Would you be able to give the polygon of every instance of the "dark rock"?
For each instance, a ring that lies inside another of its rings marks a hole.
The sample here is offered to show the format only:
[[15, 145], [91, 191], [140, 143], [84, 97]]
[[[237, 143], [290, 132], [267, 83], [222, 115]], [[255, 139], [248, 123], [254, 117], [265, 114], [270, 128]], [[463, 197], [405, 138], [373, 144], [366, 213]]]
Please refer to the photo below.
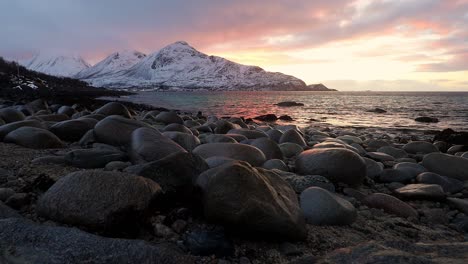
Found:
[[20, 209], [25, 206], [29, 204], [31, 200], [31, 196], [27, 193], [15, 193], [6, 200], [5, 204], [15, 209]]
[[127, 107], [121, 104], [122, 103], [113, 102], [109, 102], [95, 111], [95, 114], [97, 114], [105, 116], [117, 115], [122, 116], [126, 118], [131, 118], [131, 115]]
[[226, 236], [223, 229], [219, 227], [215, 227], [204, 230], [199, 228], [191, 231], [186, 234], [183, 238], [184, 244], [190, 252], [190, 253], [194, 255], [209, 256], [214, 255], [220, 257], [230, 256], [234, 254], [234, 245]]
[[232, 129], [228, 131], [228, 134], [239, 134], [244, 136], [248, 138], [249, 139], [255, 139], [263, 137], [268, 137], [266, 133], [262, 131], [246, 129], [247, 128], [242, 128], [240, 129]]
[[60, 148], [64, 147], [63, 142], [55, 135], [49, 131], [41, 128], [31, 127], [21, 127], [7, 134], [4, 139], [4, 142], [8, 143], [12, 143], [28, 148], [40, 149], [55, 148]]
[[33, 127], [46, 129], [47, 128], [45, 125], [38, 121], [34, 120], [23, 120], [25, 121], [21, 121], [15, 122], [0, 126], [0, 140], [3, 140], [6, 135], [11, 132], [21, 127]]
[[278, 119], [285, 121], [294, 121], [294, 119], [288, 115], [281, 115]]
[[275, 129], [272, 129], [265, 132], [267, 134], [268, 138], [269, 138], [277, 143], [279, 143], [279, 141], [281, 137], [283, 134], [284, 133], [279, 130]]
[[266, 122], [273, 122], [279, 119], [278, 118], [275, 114], [265, 114], [267, 115], [262, 115], [252, 118], [254, 119]]
[[396, 195], [404, 199], [418, 199], [441, 200], [445, 198], [445, 194], [441, 186], [434, 184], [409, 184], [404, 187], [394, 190]]
[[416, 119], [415, 117], [415, 121], [419, 122], [428, 123], [438, 123], [439, 121], [439, 119], [434, 117], [417, 117]]
[[250, 145], [255, 147], [261, 150], [264, 154], [267, 160], [274, 159], [278, 159], [282, 160], [283, 158], [283, 154], [277, 143], [272, 140], [268, 138], [259, 138], [254, 140], [253, 140]]
[[324, 176], [333, 182], [340, 182], [352, 185], [360, 185], [366, 176], [367, 170], [365, 161], [356, 153], [350, 150], [339, 148], [330, 148], [328, 149], [313, 149], [302, 152], [298, 157], [296, 161], [296, 169], [299, 174], [306, 175], [320, 175]]
[[354, 222], [357, 216], [357, 211], [351, 203], [344, 199], [326, 190], [319, 187], [311, 187], [301, 192], [300, 201], [301, 208], [305, 216], [307, 222], [314, 225], [348, 225]]
[[203, 191], [203, 201], [205, 217], [209, 221], [225, 225], [245, 234], [278, 237], [293, 239], [305, 239], [306, 233], [304, 219], [299, 207], [296, 194], [292, 188], [274, 172], [258, 168], [254, 168], [244, 162], [231, 162], [204, 172], [197, 178], [197, 184]]
[[0, 251], [3, 252], [0, 257], [0, 263], [46, 263], [51, 264], [74, 263], [93, 263], [97, 264], [112, 263], [139, 263], [143, 264], [160, 263], [168, 264], [173, 263], [195, 263], [192, 259], [183, 255], [178, 252], [159, 246], [152, 245], [142, 240], [134, 240], [107, 238], [87, 233], [75, 228], [58, 227], [54, 226], [39, 225], [27, 220], [15, 218], [0, 220]]
[[451, 144], [453, 144], [468, 145], [468, 132], [457, 132], [449, 128], [444, 130], [436, 135], [433, 140], [436, 141], [442, 141]]
[[386, 194], [380, 193], [375, 193], [365, 197], [362, 202], [369, 207], [373, 208], [382, 209], [386, 212], [392, 214], [405, 218], [410, 218], [408, 217], [417, 218], [419, 213], [413, 208], [411, 206], [395, 197]]
[[192, 152], [198, 145], [202, 144], [201, 143], [198, 137], [194, 136], [194, 135], [181, 132], [173, 131], [169, 131], [167, 132], [163, 132], [163, 135], [170, 139], [179, 145], [187, 151]]
[[193, 135], [193, 132], [188, 128], [181, 124], [176, 123], [172, 123], [163, 128], [164, 133], [165, 132], [170, 132], [168, 131], [175, 132], [179, 132], [188, 134]]
[[322, 176], [318, 175], [298, 175], [293, 173], [281, 172], [275, 171], [287, 182], [289, 183], [296, 193], [300, 194], [306, 189], [310, 187], [319, 187], [331, 192], [335, 192], [335, 188], [333, 184], [326, 178]]
[[468, 199], [451, 198], [447, 198], [448, 203], [452, 206], [459, 210], [460, 211], [465, 214], [468, 214]]
[[66, 116], [71, 117], [75, 112], [76, 114], [76, 110], [69, 106], [62, 106], [57, 110], [57, 114], [64, 115], [68, 115]]
[[292, 101], [283, 101], [285, 102], [281, 102], [274, 105], [276, 105], [280, 107], [289, 107], [300, 106], [304, 106], [304, 104], [303, 103], [299, 103]]
[[94, 129], [94, 133], [95, 139], [99, 142], [111, 145], [118, 146], [127, 146], [130, 144], [131, 138], [133, 131], [139, 128], [144, 127], [149, 127], [149, 125], [138, 121], [125, 118], [117, 115], [113, 115], [105, 118], [97, 123]]
[[431, 143], [423, 141], [415, 141], [408, 143], [402, 147], [408, 153], [415, 154], [419, 153], [426, 154], [434, 152], [439, 152], [439, 151], [436, 146], [435, 146]]
[[378, 179], [379, 181], [384, 183], [399, 182], [401, 183], [410, 182], [413, 178], [417, 177], [411, 173], [407, 171], [402, 170], [390, 169], [385, 169], [379, 174]]
[[183, 124], [183, 119], [174, 112], [161, 112], [155, 117], [155, 121], [166, 124], [173, 124], [171, 123]]
[[299, 145], [295, 143], [286, 142], [286, 143], [279, 144], [279, 146], [285, 158], [291, 158], [298, 155], [304, 151], [304, 148]]
[[384, 168], [384, 166], [382, 163], [374, 161], [374, 160], [367, 158], [363, 157], [365, 158], [363, 158], [366, 164], [367, 177], [371, 178], [372, 179], [376, 179], [382, 172]]
[[285, 131], [284, 133], [281, 137], [279, 141], [279, 143], [284, 143], [288, 142], [291, 143], [295, 143], [303, 147], [307, 145], [304, 139], [301, 134], [297, 131], [292, 129]]
[[[15, 210], [6, 205], [1, 201], [0, 202], [0, 221], [1, 219], [10, 218], [21, 218], [22, 216]], [[0, 255], [0, 260], [1, 262], [2, 258]], [[1, 233], [4, 231], [0, 232]], [[1, 223], [0, 225], [1, 226]], [[1, 231], [1, 228], [0, 229]]]
[[225, 157], [229, 158], [248, 162], [254, 166], [261, 166], [266, 160], [266, 158], [262, 151], [255, 147], [249, 145], [234, 143], [207, 143], [209, 144], [204, 144], [197, 147], [192, 152], [206, 159], [211, 157], [218, 156]]
[[366, 111], [368, 112], [379, 113], [386, 113], [387, 111], [381, 108], [375, 108], [370, 110]]
[[116, 172], [92, 171], [88, 170], [71, 173], [61, 178], [51, 187], [47, 191], [39, 200], [37, 204], [37, 211], [39, 215], [60, 222], [73, 225], [85, 226], [91, 229], [112, 233], [117, 232], [126, 232], [133, 233], [138, 226], [145, 218], [156, 198], [162, 191], [158, 184], [148, 179], [138, 176]]
[[423, 159], [422, 164], [428, 171], [440, 174], [449, 177], [464, 181], [468, 180], [468, 159], [447, 154], [437, 153], [432, 153], [427, 155]]
[[385, 146], [380, 148], [376, 151], [380, 152], [385, 153], [395, 158], [396, 159], [403, 158], [407, 158], [408, 156], [408, 154], [403, 149], [399, 149], [391, 146]]
[[440, 175], [435, 173], [429, 172], [425, 172], [420, 174], [419, 174], [416, 179], [417, 183], [430, 184], [435, 184], [439, 185], [443, 188], [444, 192], [453, 193], [459, 192], [459, 191], [463, 190], [463, 182], [459, 180], [443, 176]]
[[9, 188], [0, 188], [0, 201], [5, 201], [10, 197], [15, 194], [15, 191], [13, 189]]
[[16, 109], [12, 108], [2, 108], [4, 109], [0, 109], [0, 119], [4, 121], [6, 124], [11, 123], [19, 121], [23, 121], [25, 119], [25, 115], [20, 111]]
[[91, 129], [93, 129], [97, 122], [95, 119], [85, 118], [80, 119], [76, 119], [72, 120], [64, 121], [57, 123], [50, 128], [50, 131], [59, 137], [60, 139], [71, 142], [79, 141], [83, 137], [85, 133]]
[[278, 159], [272, 159], [268, 160], [261, 166], [266, 169], [271, 170], [275, 169], [287, 172], [288, 170], [289, 172], [289, 168], [282, 160]]
[[63, 114], [46, 114], [44, 115], [39, 115], [33, 116], [37, 118], [38, 118], [43, 121], [58, 122], [69, 120], [71, 118], [67, 115]]
[[117, 149], [106, 149], [94, 148], [92, 149], [80, 149], [71, 151], [66, 154], [64, 158], [70, 165], [75, 167], [88, 169], [95, 168], [104, 168], [109, 162], [116, 161], [122, 161], [127, 159], [127, 154]]

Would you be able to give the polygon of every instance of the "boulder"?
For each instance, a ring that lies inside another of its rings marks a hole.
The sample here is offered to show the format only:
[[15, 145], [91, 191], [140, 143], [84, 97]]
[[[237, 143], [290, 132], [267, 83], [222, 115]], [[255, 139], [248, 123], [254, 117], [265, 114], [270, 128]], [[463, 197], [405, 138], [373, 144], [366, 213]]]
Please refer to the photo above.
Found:
[[288, 170], [289, 172], [289, 168], [282, 160], [278, 159], [269, 159], [271, 160], [267, 160], [262, 166], [264, 168], [270, 170], [275, 169], [287, 172]]
[[445, 194], [441, 186], [436, 184], [410, 184], [403, 187], [394, 190], [397, 196], [406, 199], [423, 199], [436, 200], [440, 200], [445, 198]]
[[171, 123], [183, 124], [183, 119], [174, 112], [170, 111], [172, 112], [160, 112], [155, 118], [154, 117], [155, 121], [165, 124], [173, 124]]
[[437, 153], [432, 153], [427, 155], [423, 159], [422, 164], [428, 171], [436, 173], [463, 181], [468, 181], [468, 159], [447, 154]]
[[377, 150], [378, 152], [385, 153], [395, 158], [396, 159], [403, 158], [407, 158], [408, 156], [408, 154], [403, 149], [399, 149], [391, 146], [383, 146]]
[[362, 203], [369, 207], [373, 208], [382, 209], [386, 212], [392, 214], [405, 218], [418, 218], [418, 213], [416, 210], [406, 203], [393, 196], [381, 193], [374, 193], [367, 196], [362, 200]]
[[71, 151], [67, 153], [64, 157], [68, 164], [75, 167], [88, 169], [93, 168], [104, 168], [109, 162], [116, 161], [122, 161], [127, 158], [127, 154], [117, 149], [91, 148], [93, 149], [80, 149]]
[[122, 116], [126, 118], [131, 118], [131, 115], [127, 107], [120, 103], [116, 102], [109, 102], [95, 111], [94, 113], [100, 115], [106, 116], [117, 115]]
[[288, 142], [291, 143], [295, 143], [303, 147], [304, 147], [307, 145], [304, 139], [300, 133], [296, 130], [292, 129], [285, 131], [284, 133], [281, 137], [279, 141], [279, 143], [284, 143]]
[[25, 119], [25, 115], [20, 111], [16, 109], [12, 108], [2, 108], [4, 109], [0, 109], [0, 119], [4, 121], [6, 124], [19, 121], [23, 121]]
[[415, 141], [407, 143], [403, 147], [403, 151], [404, 149], [407, 153], [416, 154], [420, 153], [422, 154], [426, 154], [435, 152], [439, 152], [438, 148], [431, 143], [424, 141]]
[[71, 117], [75, 112], [76, 114], [76, 110], [69, 106], [64, 106], [66, 105], [62, 106], [57, 110], [57, 114], [62, 115], [68, 115], [66, 116]]
[[0, 126], [0, 140], [3, 141], [4, 137], [9, 133], [21, 127], [33, 127], [46, 129], [46, 126], [40, 122], [35, 120], [26, 120], [22, 121], [19, 121], [7, 124]]
[[279, 144], [279, 146], [284, 157], [287, 158], [291, 158], [298, 155], [304, 151], [303, 147], [295, 143], [292, 143], [289, 142], [285, 143]]
[[[221, 134], [212, 134], [202, 137], [200, 137], [202, 142], [205, 143], [237, 143], [237, 141], [233, 138], [229, 136]], [[204, 135], [206, 135], [205, 133]], [[247, 139], [246, 137], [245, 139]]]
[[85, 226], [91, 229], [112, 233], [117, 232], [132, 232], [137, 228], [138, 223], [142, 221], [151, 208], [157, 196], [161, 194], [161, 189], [159, 185], [153, 181], [139, 176], [117, 172], [109, 172], [88, 170], [71, 173], [61, 178], [51, 187], [47, 191], [37, 202], [37, 211], [39, 215], [62, 223], [81, 226]]
[[65, 141], [74, 142], [79, 141], [84, 135], [88, 130], [93, 129], [97, 122], [95, 119], [85, 118], [80, 118], [82, 119], [77, 119], [59, 122], [50, 127], [50, 131], [56, 135], [61, 139]]
[[277, 143], [272, 140], [268, 138], [259, 138], [254, 140], [253, 140], [250, 145], [255, 147], [261, 150], [264, 154], [267, 160], [273, 159], [277, 159], [282, 160], [283, 158], [283, 154]]
[[171, 131], [184, 133], [188, 134], [193, 135], [193, 133], [190, 129], [185, 126], [181, 124], [176, 123], [172, 123], [163, 128], [163, 131], [168, 132], [166, 131]]
[[280, 139], [283, 134], [284, 133], [279, 130], [275, 129], [272, 129], [265, 132], [267, 134], [268, 138], [269, 138], [277, 143], [279, 143]]
[[227, 226], [247, 234], [269, 236], [277, 238], [284, 238], [296, 240], [306, 238], [306, 231], [304, 219], [299, 207], [296, 194], [292, 188], [274, 172], [258, 168], [254, 168], [244, 162], [235, 161], [206, 171], [198, 177], [197, 184], [203, 191], [203, 204], [205, 217], [209, 221]]
[[197, 147], [192, 152], [206, 159], [214, 156], [218, 156], [225, 157], [237, 160], [245, 161], [249, 163], [254, 166], [261, 166], [266, 160], [266, 158], [262, 151], [257, 148], [253, 146], [243, 144], [233, 143], [207, 143], [209, 144], [204, 144]]
[[156, 182], [161, 186], [165, 193], [179, 191], [180, 195], [185, 193], [183, 192], [192, 189], [192, 183], [197, 178], [200, 173], [209, 169], [208, 164], [200, 157], [191, 153], [179, 152], [180, 153], [175, 153], [156, 161], [132, 166], [128, 167], [124, 170], [125, 172], [141, 176], [152, 180]]
[[232, 129], [228, 131], [228, 134], [238, 134], [243, 135], [249, 139], [255, 139], [263, 137], [268, 137], [266, 133], [265, 135], [265, 132], [256, 130], [252, 130], [244, 128], [239, 128], [241, 129]]
[[87, 233], [76, 228], [71, 228], [47, 225], [40, 225], [24, 219], [14, 218], [0, 220], [0, 251], [4, 252], [0, 257], [0, 263], [46, 263], [51, 264], [74, 263], [92, 263], [96, 264], [113, 263], [140, 263], [144, 264], [159, 263], [195, 263], [190, 257], [182, 255], [176, 251], [168, 249], [160, 245], [153, 245], [142, 240], [119, 239], [115, 238], [107, 238]]
[[62, 141], [50, 131], [41, 128], [31, 127], [21, 127], [7, 134], [4, 139], [4, 142], [8, 143], [12, 143], [28, 148], [40, 149], [57, 148], [61, 148], [65, 146]]
[[94, 136], [97, 141], [103, 143], [116, 146], [127, 146], [130, 144], [131, 138], [133, 131], [139, 128], [144, 127], [149, 127], [148, 125], [142, 122], [125, 118], [121, 116], [116, 115], [112, 115], [105, 118], [97, 123], [94, 129]]
[[333, 182], [340, 182], [352, 185], [360, 185], [366, 176], [367, 171], [367, 167], [364, 159], [354, 152], [350, 150], [339, 148], [330, 148], [328, 149], [313, 149], [302, 152], [298, 157], [296, 161], [296, 170], [299, 174], [306, 175], [319, 175], [324, 176]]
[[205, 159], [206, 163], [208, 164], [209, 168], [214, 168], [230, 162], [235, 161], [235, 160], [230, 158], [219, 156], [215, 156]]
[[225, 134], [229, 131], [233, 129], [240, 129], [241, 127], [237, 124], [235, 124], [223, 119], [221, 119], [217, 121], [216, 120], [215, 125], [214, 132], [217, 134]]
[[418, 183], [429, 184], [435, 184], [439, 185], [443, 188], [444, 192], [453, 193], [459, 192], [459, 191], [463, 190], [463, 182], [459, 180], [439, 175], [439, 174], [431, 172], [423, 172], [417, 176], [416, 180]]
[[201, 144], [199, 138], [191, 134], [181, 132], [173, 131], [169, 131], [167, 132], [163, 132], [162, 134], [176, 143], [185, 149], [185, 150], [190, 152], [199, 145]]
[[454, 207], [460, 211], [465, 214], [468, 214], [468, 199], [451, 198], [447, 198], [448, 203], [453, 207]]
[[357, 212], [354, 206], [350, 202], [326, 190], [319, 187], [310, 187], [303, 191], [300, 196], [300, 202], [301, 208], [305, 216], [307, 222], [314, 225], [348, 225], [353, 223], [357, 217]]
[[366, 164], [367, 177], [368, 177], [372, 179], [376, 179], [382, 172], [384, 168], [384, 166], [381, 162], [377, 162], [371, 159], [363, 157], [365, 158], [363, 158]]
[[410, 162], [402, 162], [395, 164], [393, 167], [393, 169], [401, 171], [405, 171], [408, 174], [412, 176], [412, 178], [414, 178], [418, 175], [422, 173], [427, 171], [427, 169], [423, 166], [419, 164]]
[[395, 159], [394, 157], [385, 153], [379, 152], [367, 152], [366, 155], [367, 156], [372, 159], [380, 162], [389, 161], [394, 161]]
[[292, 101], [283, 101], [285, 102], [280, 102], [274, 105], [276, 105], [280, 107], [288, 107], [301, 106], [305, 106], [303, 105], [305, 104]]
[[158, 160], [168, 156], [174, 153], [181, 152], [186, 152], [186, 150], [176, 143], [156, 130], [155, 129], [143, 127], [138, 129], [134, 130], [131, 136], [131, 142], [129, 152], [131, 159], [134, 163], [141, 163]]

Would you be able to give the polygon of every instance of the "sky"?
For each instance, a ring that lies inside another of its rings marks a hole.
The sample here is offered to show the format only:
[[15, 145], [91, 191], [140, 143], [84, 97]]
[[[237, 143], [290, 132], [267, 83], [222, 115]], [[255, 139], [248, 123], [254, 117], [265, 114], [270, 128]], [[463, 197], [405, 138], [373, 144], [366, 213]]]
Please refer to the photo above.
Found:
[[221, 0], [132, 0], [0, 0], [0, 56], [16, 59], [23, 59], [37, 52], [76, 55], [80, 55], [92, 64], [118, 50], [133, 49], [149, 54], [175, 41], [184, 40], [197, 49], [207, 54], [221, 56], [239, 63], [259, 66], [269, 71], [276, 71], [293, 75], [309, 83], [321, 83], [340, 90], [419, 90], [468, 91], [468, 0], [237, 0], [233, 1]]

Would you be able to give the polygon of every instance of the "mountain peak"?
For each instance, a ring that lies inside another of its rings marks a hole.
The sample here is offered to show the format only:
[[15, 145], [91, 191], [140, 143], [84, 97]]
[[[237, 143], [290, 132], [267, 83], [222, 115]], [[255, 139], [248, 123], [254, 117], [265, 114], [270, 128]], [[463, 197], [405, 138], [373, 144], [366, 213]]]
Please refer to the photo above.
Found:
[[25, 67], [32, 70], [52, 75], [66, 77], [70, 77], [74, 75], [82, 70], [91, 67], [81, 56], [75, 55], [71, 56], [60, 54], [56, 54], [38, 53], [29, 60], [23, 63]]

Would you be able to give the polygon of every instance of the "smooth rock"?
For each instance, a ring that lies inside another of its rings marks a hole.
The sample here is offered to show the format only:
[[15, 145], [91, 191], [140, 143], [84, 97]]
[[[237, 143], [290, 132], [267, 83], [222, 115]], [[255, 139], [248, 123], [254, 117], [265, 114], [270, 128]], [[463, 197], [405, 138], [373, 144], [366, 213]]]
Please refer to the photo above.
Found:
[[435, 184], [439, 185], [443, 188], [444, 192], [453, 193], [459, 192], [459, 191], [463, 190], [463, 182], [459, 180], [443, 176], [440, 175], [435, 173], [429, 172], [425, 172], [420, 174], [419, 174], [416, 179], [417, 183], [430, 184]]
[[37, 211], [39, 215], [60, 222], [73, 225], [85, 226], [91, 229], [107, 232], [131, 232], [138, 227], [138, 222], [141, 222], [149, 211], [156, 198], [162, 192], [160, 186], [152, 180], [129, 174], [117, 172], [109, 172], [88, 170], [71, 173], [61, 178], [51, 187], [47, 191], [37, 202]]
[[173, 141], [179, 145], [187, 151], [190, 152], [194, 149], [199, 145], [201, 144], [201, 143], [198, 137], [194, 136], [193, 134], [189, 134], [181, 132], [173, 131], [169, 131], [167, 132], [163, 132], [162, 134]]
[[354, 206], [350, 202], [326, 190], [319, 187], [310, 187], [302, 192], [300, 196], [300, 202], [301, 208], [305, 216], [307, 222], [314, 225], [348, 225], [354, 222], [357, 216], [357, 212]]
[[340, 182], [352, 185], [360, 185], [366, 176], [367, 171], [367, 167], [364, 159], [354, 152], [350, 150], [339, 148], [331, 148], [329, 149], [313, 149], [302, 152], [298, 157], [296, 161], [296, 170], [299, 174], [306, 175], [319, 175], [324, 176], [333, 182]]
[[131, 118], [131, 115], [127, 107], [120, 103], [116, 102], [109, 102], [95, 111], [95, 114], [97, 114], [105, 116], [117, 115], [122, 116], [126, 118]]
[[279, 141], [279, 143], [284, 143], [288, 142], [291, 143], [295, 143], [303, 147], [307, 146], [307, 145], [304, 139], [300, 133], [296, 130], [292, 129], [285, 132], [284, 132]]
[[403, 146], [403, 150], [404, 150], [408, 153], [415, 154], [419, 153], [426, 154], [435, 152], [439, 152], [439, 151], [436, 146], [435, 146], [431, 143], [424, 141], [412, 141], [414, 142], [407, 143], [407, 144]]
[[6, 124], [11, 123], [19, 121], [23, 121], [25, 119], [25, 115], [20, 111], [16, 109], [12, 108], [2, 108], [4, 109], [0, 109], [0, 119], [4, 121]]
[[414, 178], [417, 176], [415, 175], [414, 175], [408, 171], [404, 170], [388, 169], [384, 169], [380, 174], [378, 177], [379, 182], [387, 183], [398, 182], [402, 183], [409, 182]]
[[428, 171], [436, 173], [463, 181], [468, 181], [468, 159], [447, 154], [437, 153], [432, 153], [427, 155], [423, 159], [422, 164]]
[[399, 149], [391, 146], [385, 146], [378, 149], [377, 152], [380, 152], [385, 153], [395, 158], [396, 159], [403, 158], [407, 158], [408, 156], [408, 154], [403, 149]]
[[367, 158], [363, 157], [365, 158], [363, 158], [366, 164], [367, 177], [374, 179], [378, 177], [382, 172], [384, 168], [384, 166], [382, 163], [374, 161], [374, 160]]
[[214, 168], [230, 162], [235, 161], [235, 160], [230, 158], [219, 156], [215, 156], [205, 159], [206, 163], [208, 164], [209, 168]]
[[406, 199], [429, 199], [440, 200], [445, 198], [445, 194], [441, 186], [434, 184], [410, 184], [401, 188], [394, 190], [397, 196]]
[[416, 210], [406, 203], [393, 196], [381, 193], [374, 193], [367, 196], [362, 200], [362, 203], [372, 208], [382, 209], [386, 212], [392, 214], [405, 218], [418, 218], [418, 213]]
[[283, 171], [289, 171], [289, 168], [282, 160], [278, 159], [272, 159], [268, 160], [261, 166], [266, 169], [271, 170], [275, 169]]
[[295, 143], [292, 143], [289, 142], [285, 143], [279, 144], [279, 146], [284, 157], [287, 158], [291, 158], [298, 155], [304, 151], [303, 147]]
[[47, 127], [43, 124], [40, 122], [36, 120], [23, 120], [25, 121], [20, 121], [7, 124], [0, 126], [0, 140], [2, 140], [3, 142], [4, 137], [9, 133], [21, 127], [33, 127], [46, 129]]
[[9, 143], [13, 143], [27, 148], [40, 149], [56, 148], [60, 148], [64, 147], [64, 143], [55, 135], [51, 132], [47, 130], [41, 128], [31, 127], [21, 127], [7, 134], [4, 139], [4, 142]]
[[188, 134], [193, 135], [193, 132], [188, 128], [181, 124], [176, 123], [172, 123], [163, 128], [163, 131], [166, 132], [171, 131], [184, 133]]
[[451, 198], [447, 198], [448, 203], [452, 206], [459, 210], [460, 211], [465, 214], [468, 214], [468, 199]]
[[275, 129], [272, 129], [265, 132], [267, 134], [268, 138], [269, 138], [277, 143], [279, 143], [280, 139], [283, 134], [284, 133], [279, 130]]
[[93, 148], [91, 149], [80, 149], [71, 151], [66, 154], [64, 158], [70, 165], [75, 167], [88, 169], [95, 168], [104, 168], [109, 162], [116, 161], [124, 161], [127, 157], [126, 153], [115, 149], [99, 149]]
[[255, 147], [261, 150], [264, 154], [267, 160], [273, 159], [277, 159], [282, 160], [283, 158], [283, 154], [280, 148], [277, 143], [272, 140], [268, 138], [260, 138], [253, 140], [250, 145]]
[[174, 112], [161, 112], [155, 117], [155, 121], [166, 124], [173, 124], [171, 123], [183, 124], [183, 119]]
[[[22, 218], [22, 216], [15, 210], [6, 205], [1, 201], [0, 202], [0, 223], [1, 221], [1, 219], [12, 218]], [[0, 255], [0, 261], [2, 261], [2, 257]], [[1, 229], [1, 224], [0, 225], [0, 231]], [[2, 229], [2, 232], [0, 232], [1, 233], [4, 231]], [[1, 245], [1, 241], [0, 243]], [[0, 236], [1, 238], [1, 235]]]
[[249, 163], [254, 166], [261, 166], [266, 160], [266, 158], [262, 151], [255, 147], [249, 145], [233, 143], [207, 143], [209, 144], [204, 144], [197, 147], [192, 152], [206, 159], [215, 156], [220, 156], [229, 158], [237, 160], [245, 161]]
[[105, 118], [97, 123], [94, 129], [94, 136], [97, 141], [103, 143], [116, 146], [127, 146], [130, 144], [131, 138], [133, 131], [139, 128], [144, 127], [150, 127], [142, 122], [125, 118], [121, 116], [116, 115], [112, 115]]
[[248, 138], [249, 139], [255, 139], [263, 137], [268, 137], [268, 136], [265, 132], [256, 130], [252, 130], [244, 128], [239, 128], [241, 129], [232, 129], [228, 131], [228, 134], [239, 134], [244, 136]]
[[394, 161], [395, 159], [394, 157], [389, 155], [385, 153], [379, 152], [367, 152], [366, 155], [370, 158], [374, 160], [382, 162], [387, 161]]
[[85, 133], [91, 129], [93, 129], [97, 122], [95, 119], [85, 118], [77, 119], [65, 121], [60, 122], [53, 125], [49, 130], [56, 135], [61, 139], [65, 141], [73, 142], [78, 141], [83, 137]]

